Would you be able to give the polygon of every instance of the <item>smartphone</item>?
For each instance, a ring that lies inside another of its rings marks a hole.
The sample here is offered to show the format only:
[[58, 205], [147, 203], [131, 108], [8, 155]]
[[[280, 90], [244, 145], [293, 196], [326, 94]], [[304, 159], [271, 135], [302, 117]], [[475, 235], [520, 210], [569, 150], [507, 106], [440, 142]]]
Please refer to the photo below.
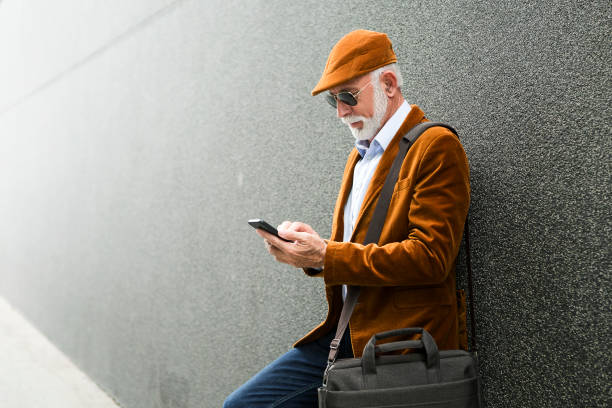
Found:
[[257, 229], [260, 229], [274, 235], [280, 239], [287, 242], [294, 242], [283, 238], [278, 235], [278, 232], [276, 228], [275, 228], [265, 221], [261, 219], [250, 219], [249, 221], [248, 219], [248, 224]]

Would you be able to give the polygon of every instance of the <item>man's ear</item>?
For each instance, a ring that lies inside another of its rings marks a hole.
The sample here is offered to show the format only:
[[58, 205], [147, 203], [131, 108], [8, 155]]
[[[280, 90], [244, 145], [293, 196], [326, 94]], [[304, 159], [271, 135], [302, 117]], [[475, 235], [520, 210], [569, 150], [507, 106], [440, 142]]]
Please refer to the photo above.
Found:
[[394, 72], [390, 70], [383, 72], [380, 77], [381, 84], [386, 95], [391, 98], [395, 96], [398, 91], [397, 86], [397, 78]]

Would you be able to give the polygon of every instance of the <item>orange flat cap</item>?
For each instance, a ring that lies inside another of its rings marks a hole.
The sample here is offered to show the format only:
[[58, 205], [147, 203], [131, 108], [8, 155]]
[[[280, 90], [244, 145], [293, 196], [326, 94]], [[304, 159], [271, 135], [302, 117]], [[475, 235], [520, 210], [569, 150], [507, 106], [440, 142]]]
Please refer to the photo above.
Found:
[[331, 50], [322, 76], [318, 83], [312, 91], [312, 95], [316, 95], [328, 89], [377, 69], [391, 63], [397, 62], [397, 58], [392, 48], [391, 42], [386, 34], [367, 30], [355, 30], [341, 38]]

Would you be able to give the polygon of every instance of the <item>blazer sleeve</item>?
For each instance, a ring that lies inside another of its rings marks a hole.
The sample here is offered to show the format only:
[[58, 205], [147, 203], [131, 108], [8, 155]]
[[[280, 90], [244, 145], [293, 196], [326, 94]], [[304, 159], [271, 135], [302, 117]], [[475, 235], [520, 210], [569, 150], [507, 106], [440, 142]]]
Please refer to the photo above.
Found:
[[[327, 285], [346, 284], [364, 286], [418, 286], [443, 284], [453, 266], [460, 244], [465, 220], [469, 206], [469, 167], [466, 155], [457, 137], [447, 132], [433, 138], [420, 154], [420, 159], [417, 167], [412, 195], [404, 199], [409, 200], [409, 206], [393, 205], [393, 199], [386, 220], [392, 219], [407, 223], [406, 238], [399, 242], [391, 242], [384, 245], [370, 244], [366, 246], [358, 243], [329, 241], [324, 262], [324, 280]], [[397, 214], [398, 208], [409, 208], [405, 214]], [[390, 225], [384, 225], [382, 236]]]

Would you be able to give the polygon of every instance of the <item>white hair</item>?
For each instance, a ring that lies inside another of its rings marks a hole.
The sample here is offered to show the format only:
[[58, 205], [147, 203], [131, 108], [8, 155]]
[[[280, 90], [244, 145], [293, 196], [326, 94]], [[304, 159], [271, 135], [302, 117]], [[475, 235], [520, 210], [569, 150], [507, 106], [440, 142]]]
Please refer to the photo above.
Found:
[[397, 79], [397, 87], [401, 89], [403, 85], [403, 78], [400, 70], [397, 63], [393, 63], [386, 65], [375, 70], [371, 72], [371, 81], [378, 81], [382, 73], [386, 71], [392, 71], [395, 75]]

